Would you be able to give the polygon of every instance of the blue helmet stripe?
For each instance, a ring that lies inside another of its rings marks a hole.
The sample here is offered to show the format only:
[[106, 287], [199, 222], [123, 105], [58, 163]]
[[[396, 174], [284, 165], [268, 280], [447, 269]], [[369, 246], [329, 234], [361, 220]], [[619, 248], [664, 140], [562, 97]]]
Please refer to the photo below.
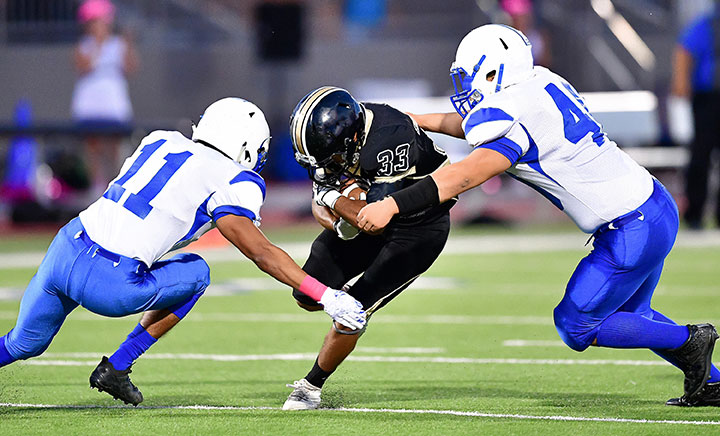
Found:
[[496, 87], [495, 92], [499, 92], [502, 88], [502, 83], [504, 68], [504, 64], [500, 64], [498, 74], [498, 78]]

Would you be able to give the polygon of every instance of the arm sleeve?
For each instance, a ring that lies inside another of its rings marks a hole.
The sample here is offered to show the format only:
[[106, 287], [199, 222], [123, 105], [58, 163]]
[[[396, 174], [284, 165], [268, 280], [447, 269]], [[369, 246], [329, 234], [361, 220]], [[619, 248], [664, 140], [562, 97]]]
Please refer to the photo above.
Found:
[[515, 123], [505, 134], [505, 135], [487, 142], [475, 146], [474, 149], [481, 148], [491, 149], [504, 155], [513, 165], [523, 156], [527, 153], [530, 147], [530, 142], [524, 129], [520, 123]]
[[491, 106], [476, 106], [463, 121], [462, 124], [466, 139], [472, 147], [492, 141], [504, 136], [516, 124], [516, 120], [507, 108]]
[[244, 216], [252, 220], [256, 225], [260, 225], [260, 209], [264, 202], [266, 189], [264, 180], [258, 175], [251, 171], [243, 171], [230, 181], [229, 185], [224, 189], [216, 191], [210, 198], [207, 208], [214, 221], [226, 215], [231, 215]]

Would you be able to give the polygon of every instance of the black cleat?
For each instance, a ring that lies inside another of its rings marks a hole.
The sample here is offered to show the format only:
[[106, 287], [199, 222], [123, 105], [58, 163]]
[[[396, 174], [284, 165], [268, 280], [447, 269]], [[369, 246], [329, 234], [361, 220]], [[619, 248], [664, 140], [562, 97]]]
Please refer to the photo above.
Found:
[[106, 356], [103, 356], [102, 360], [92, 373], [89, 379], [91, 388], [96, 388], [100, 392], [105, 391], [115, 399], [120, 399], [126, 404], [131, 404], [136, 406], [143, 401], [143, 395], [131, 381], [129, 377], [131, 370], [130, 368], [119, 371], [115, 369]]
[[688, 325], [690, 335], [687, 341], [681, 346], [677, 348], [667, 350], [666, 353], [675, 358], [679, 368], [685, 373], [684, 388], [684, 393], [683, 397], [690, 401], [695, 401], [695, 396], [699, 394], [709, 377], [712, 363], [711, 360], [715, 342], [718, 338], [718, 334], [714, 327], [710, 324], [700, 324], [696, 325]]
[[684, 395], [678, 398], [671, 398], [665, 404], [669, 406], [690, 407], [720, 407], [720, 382], [715, 382], [713, 383], [706, 383], [702, 388], [699, 393], [695, 396], [693, 400], [688, 400]]

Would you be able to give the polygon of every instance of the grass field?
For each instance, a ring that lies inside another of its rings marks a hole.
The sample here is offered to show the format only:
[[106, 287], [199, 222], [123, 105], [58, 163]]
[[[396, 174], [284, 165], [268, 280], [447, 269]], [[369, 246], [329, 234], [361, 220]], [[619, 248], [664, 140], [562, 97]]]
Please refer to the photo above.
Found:
[[[291, 390], [284, 385], [305, 376], [330, 324], [323, 313], [308, 314], [297, 309], [288, 291], [268, 280], [249, 263], [228, 259], [211, 261], [213, 288], [188, 317], [135, 364], [132, 378], [146, 397], [140, 408], [125, 407], [88, 387], [88, 376], [103, 354], [110, 354], [137, 322], [136, 316], [119, 319], [100, 318], [80, 308], [71, 315], [44, 356], [0, 369], [0, 434], [286, 434], [349, 435], [546, 434], [699, 435], [720, 434], [720, 410], [713, 408], [678, 409], [664, 406], [664, 400], [682, 393], [682, 374], [647, 350], [613, 350], [592, 348], [581, 354], [561, 345], [550, 316], [569, 276], [584, 252], [582, 235], [575, 235], [577, 249], [559, 248], [552, 242], [567, 235], [553, 231], [546, 244], [530, 252], [515, 252], [514, 247], [529, 239], [522, 233], [503, 231], [487, 233], [456, 231], [448, 249], [419, 283], [375, 315], [355, 354], [329, 379], [323, 392], [324, 410], [286, 413], [279, 409]], [[681, 322], [720, 322], [720, 246], [702, 244], [680, 244], [671, 254], [654, 300], [656, 309]], [[5, 268], [0, 264], [0, 289], [22, 288], [34, 272], [34, 267]], [[26, 245], [16, 239], [0, 242], [0, 254], [41, 251], [49, 240], [33, 236]], [[12, 328], [20, 301], [0, 301], [0, 333]], [[284, 232], [277, 240], [296, 245], [309, 234], [305, 230], [297, 235]], [[489, 251], [483, 242], [486, 236], [496, 247]]]

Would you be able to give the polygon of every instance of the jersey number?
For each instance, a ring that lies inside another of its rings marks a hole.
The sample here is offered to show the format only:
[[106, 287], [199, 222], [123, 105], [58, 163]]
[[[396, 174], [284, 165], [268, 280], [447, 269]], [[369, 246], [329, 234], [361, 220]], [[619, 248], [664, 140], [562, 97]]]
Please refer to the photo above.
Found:
[[573, 89], [569, 87], [565, 87], [575, 98], [577, 102], [574, 102], [554, 84], [550, 83], [545, 88], [552, 99], [563, 116], [564, 132], [566, 139], [574, 144], [576, 144], [589, 133], [593, 133], [592, 140], [600, 147], [604, 142], [604, 135], [599, 124], [590, 116], [579, 97]]
[[[187, 160], [193, 154], [186, 151], [181, 153], [169, 153], [164, 157], [165, 163], [144, 187], [138, 193], [131, 193], [123, 203], [123, 207], [142, 219], [145, 219], [152, 209], [149, 203], [156, 197], [169, 180]], [[150, 157], [166, 140], [160, 140], [143, 147], [138, 157], [127, 171], [115, 182], [114, 182], [104, 194], [103, 197], [117, 203], [125, 192], [123, 185], [139, 171], [142, 166]]]
[[408, 153], [410, 145], [406, 143], [407, 144], [402, 144], [396, 147], [394, 154], [392, 150], [384, 150], [377, 155], [377, 159], [381, 166], [377, 173], [380, 175], [385, 176], [389, 176], [394, 172], [402, 172], [408, 170], [409, 166]]

